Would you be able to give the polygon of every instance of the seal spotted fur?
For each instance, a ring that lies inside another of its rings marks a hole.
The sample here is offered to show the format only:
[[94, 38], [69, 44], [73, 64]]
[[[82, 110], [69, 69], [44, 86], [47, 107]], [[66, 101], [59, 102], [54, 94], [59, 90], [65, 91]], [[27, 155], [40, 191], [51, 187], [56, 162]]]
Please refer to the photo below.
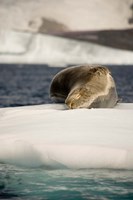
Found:
[[65, 102], [68, 107], [68, 108], [72, 109], [81, 108], [110, 108], [114, 107], [117, 103], [118, 101], [118, 97], [114, 80], [112, 76], [111, 77], [111, 73], [107, 67], [98, 65], [85, 65], [81, 66], [76, 66], [67, 68], [56, 74], [51, 83], [50, 90], [50, 95], [52, 99], [56, 102], [60, 102], [64, 103]]

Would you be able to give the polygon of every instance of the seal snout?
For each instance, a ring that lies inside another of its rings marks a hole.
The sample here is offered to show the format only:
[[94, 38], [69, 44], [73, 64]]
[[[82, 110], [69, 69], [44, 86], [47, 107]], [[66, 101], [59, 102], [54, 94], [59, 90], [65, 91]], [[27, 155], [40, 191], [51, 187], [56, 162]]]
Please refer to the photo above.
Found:
[[65, 102], [69, 109], [74, 109], [75, 107], [75, 105], [73, 101], [69, 99], [65, 99], [67, 100]]
[[77, 91], [76, 89], [73, 93], [72, 91], [72, 94], [70, 93], [66, 100], [65, 101], [65, 102], [69, 109], [74, 109], [78, 107], [78, 104], [80, 100], [81, 96], [82, 95], [78, 92]]

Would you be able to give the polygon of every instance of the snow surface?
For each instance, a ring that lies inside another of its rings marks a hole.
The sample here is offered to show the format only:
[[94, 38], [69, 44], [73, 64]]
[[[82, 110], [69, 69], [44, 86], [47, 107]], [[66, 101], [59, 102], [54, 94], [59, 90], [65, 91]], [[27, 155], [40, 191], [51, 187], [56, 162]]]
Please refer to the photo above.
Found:
[[93, 64], [129, 64], [133, 64], [133, 52], [131, 51], [112, 49], [114, 48], [105, 47], [101, 45], [97, 45], [89, 42], [84, 42], [68, 39], [58, 37], [54, 36], [44, 35], [39, 34], [25, 33], [10, 31], [0, 31], [0, 63], [38, 63], [42, 64], [46, 63], [52, 66], [66, 66], [72, 64], [86, 64], [84, 63]]
[[86, 109], [68, 110], [64, 104], [48, 104], [44, 105], [9, 108], [0, 108], [0, 163], [6, 163], [20, 166], [29, 167], [60, 168], [71, 168], [75, 169], [96, 168], [132, 169], [133, 169], [133, 104], [119, 104], [113, 109]]

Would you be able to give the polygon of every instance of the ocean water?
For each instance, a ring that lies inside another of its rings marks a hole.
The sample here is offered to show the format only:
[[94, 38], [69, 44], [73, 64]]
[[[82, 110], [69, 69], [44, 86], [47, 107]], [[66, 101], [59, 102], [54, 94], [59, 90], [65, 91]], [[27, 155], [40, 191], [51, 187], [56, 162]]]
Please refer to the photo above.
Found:
[[1, 164], [0, 167], [0, 199], [15, 199], [13, 200], [21, 199], [26, 200], [30, 199], [37, 200], [76, 200], [122, 200], [133, 200], [133, 171], [121, 170], [92, 169], [84, 170], [51, 170], [38, 168], [34, 169], [28, 169], [18, 168], [9, 165]]
[[[133, 200], [133, 171], [131, 170], [98, 169], [78, 170], [62, 169], [64, 170], [58, 169], [54, 170], [41, 168], [23, 168], [1, 163], [0, 166], [0, 199], [26, 200], [30, 199], [35, 200], [80, 200], [84, 199], [89, 200]], [[4, 65], [0, 64], [0, 107], [32, 105], [47, 103], [51, 103], [49, 96], [49, 86], [52, 79], [55, 74], [63, 68], [53, 68], [46, 65], [45, 66], [37, 65]], [[122, 102], [133, 102], [133, 66], [109, 66], [115, 80], [119, 97]]]
[[[52, 103], [49, 97], [49, 89], [50, 83], [54, 75], [62, 69], [64, 68], [59, 67], [50, 67], [47, 65], [26, 65], [18, 64], [20, 65], [8, 64], [0, 64], [0, 107], [18, 106], [29, 105], [34, 105], [48, 103]], [[133, 102], [133, 66], [108, 66], [111, 71], [116, 82], [117, 89], [119, 97], [122, 102]]]

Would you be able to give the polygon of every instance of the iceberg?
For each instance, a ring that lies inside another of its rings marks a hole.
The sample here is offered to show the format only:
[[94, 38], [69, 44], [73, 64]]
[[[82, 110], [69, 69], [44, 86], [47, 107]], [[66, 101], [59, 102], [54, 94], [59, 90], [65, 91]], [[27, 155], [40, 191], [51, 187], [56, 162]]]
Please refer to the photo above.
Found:
[[47, 169], [62, 169], [66, 168], [73, 169], [101, 168], [122, 169], [133, 169], [133, 125], [132, 121], [133, 117], [133, 103], [121, 103], [112, 109], [84, 109], [68, 110], [64, 104], [49, 104], [33, 106], [28, 106], [12, 108], [0, 108], [0, 163], [5, 163], [28, 168], [42, 167]]

